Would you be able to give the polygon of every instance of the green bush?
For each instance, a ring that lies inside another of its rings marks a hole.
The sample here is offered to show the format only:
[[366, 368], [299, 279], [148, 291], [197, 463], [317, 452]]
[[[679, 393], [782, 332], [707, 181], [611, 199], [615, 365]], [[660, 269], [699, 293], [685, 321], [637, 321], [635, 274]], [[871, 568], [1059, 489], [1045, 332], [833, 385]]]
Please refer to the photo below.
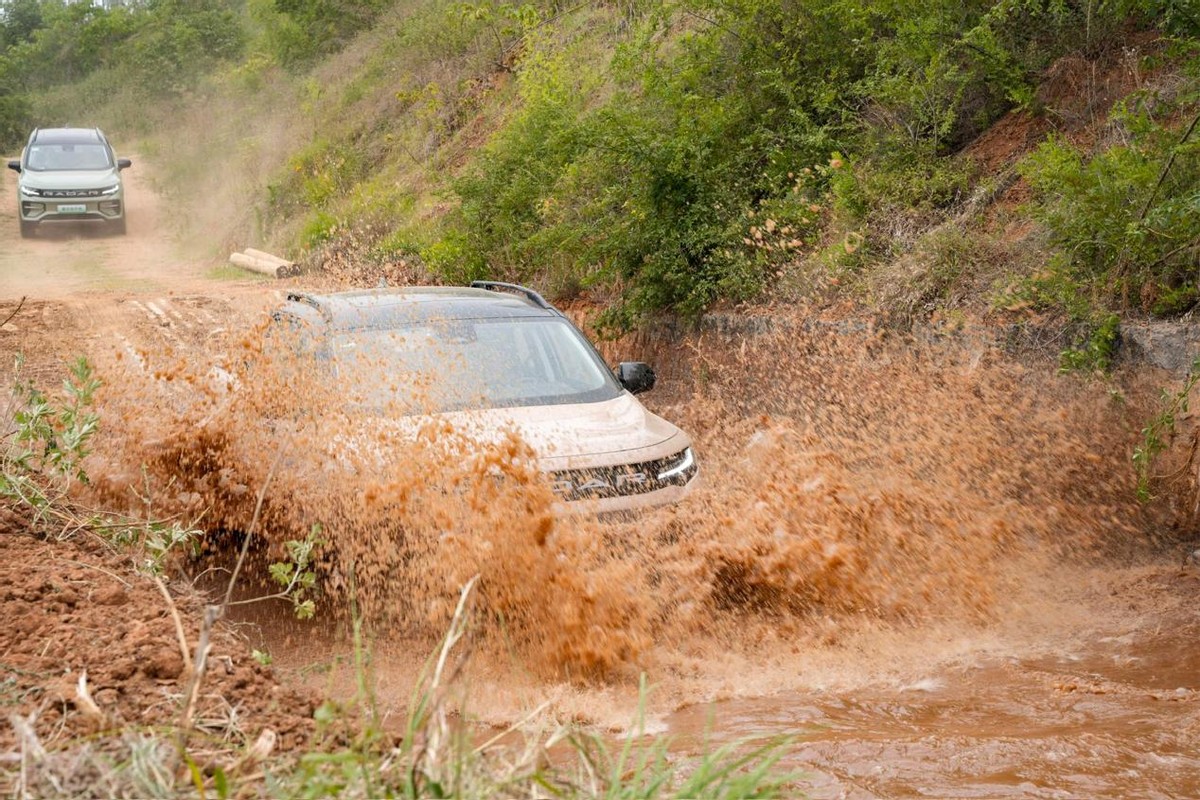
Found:
[[1033, 213], [1047, 226], [1064, 255], [1063, 264], [1075, 279], [1091, 287], [1099, 302], [1171, 313], [1186, 310], [1188, 298], [1193, 299], [1200, 226], [1200, 139], [1192, 129], [1153, 120], [1145, 110], [1125, 110], [1116, 115], [1127, 131], [1127, 140], [1089, 157], [1059, 137], [1049, 140], [1023, 161], [1020, 170], [1033, 187], [1037, 200]]
[[311, 61], [317, 57], [337, 50], [354, 35], [370, 26], [381, 10], [388, 5], [387, 0], [273, 0], [273, 13], [260, 13], [259, 22], [269, 27], [267, 38], [274, 48], [275, 54], [284, 65], [298, 66]]
[[1157, 25], [1170, 34], [1185, 37], [1200, 37], [1200, 12], [1193, 0], [1117, 0], [1112, 3], [1114, 13], [1120, 16], [1137, 16], [1145, 23]]
[[339, 228], [338, 220], [330, 214], [319, 211], [305, 224], [301, 232], [301, 243], [307, 249], [311, 249], [327, 242], [334, 238]]
[[693, 0], [640, 13], [609, 63], [574, 56], [579, 44], [545, 35], [527, 38], [517, 70], [521, 107], [453, 186], [462, 204], [447, 228], [455, 240], [432, 260], [440, 269], [557, 283], [556, 275], [571, 274], [581, 286], [605, 285], [620, 289], [620, 306], [611, 317], [624, 325], [657, 308], [695, 314], [717, 300], [749, 298], [769, 283], [787, 257], [760, 246], [748, 234], [757, 215], [781, 216], [774, 204], [787, 203], [794, 175], [840, 151], [851, 154], [852, 169], [823, 175], [808, 189], [820, 201], [828, 189], [840, 218], [870, 228], [900, 212], [910, 216], [916, 232], [954, 203], [971, 184], [967, 166], [950, 154], [1013, 105], [1031, 105], [1041, 70], [1065, 52], [1101, 46], [1132, 10], [1109, 5], [1086, 10], [1068, 3], [979, 0], [864, 4], [842, 0]]
[[550, 229], [561, 213], [559, 184], [569, 182], [576, 169], [574, 162], [586, 151], [591, 134], [582, 120], [587, 96], [596, 89], [596, 71], [588, 66], [577, 70], [568, 58], [570, 50], [557, 50], [543, 41], [526, 59], [517, 75], [520, 109], [482, 152], [477, 166], [458, 179], [453, 186], [461, 201], [461, 209], [449, 235], [451, 242], [429, 261], [438, 269], [452, 274], [477, 273], [485, 262], [494, 273], [525, 280], [542, 266], [542, 258], [553, 257], [550, 248], [539, 244], [556, 238]]
[[1115, 314], [1109, 314], [1087, 328], [1086, 333], [1079, 345], [1060, 352], [1060, 373], [1076, 372], [1095, 373], [1107, 373], [1111, 367], [1119, 343], [1120, 331], [1120, 318]]
[[[525, 280], [557, 269], [574, 270], [585, 285], [603, 282], [626, 287], [619, 317], [625, 323], [648, 311], [666, 307], [693, 314], [720, 297], [750, 297], [764, 282], [758, 255], [743, 248], [749, 220], [763, 202], [785, 199], [801, 166], [828, 158], [830, 139], [807, 119], [758, 91], [748, 96], [725, 82], [735, 78], [730, 69], [715, 77], [711, 69], [725, 35], [711, 32], [683, 40], [681, 53], [663, 53], [656, 19], [650, 19], [636, 38], [621, 50], [609, 73], [580, 66], [569, 47], [544, 39], [525, 58], [518, 71], [522, 109], [484, 151], [478, 165], [454, 184], [461, 201], [460, 234], [463, 263], [486, 264], [490, 272]], [[607, 93], [605, 103], [588, 105], [588, 96]]]
[[7, 0], [0, 15], [0, 51], [32, 40], [34, 33], [45, 25], [41, 0]]
[[481, 261], [466, 239], [460, 234], [453, 232], [444, 236], [436, 242], [422, 249], [420, 253], [422, 259], [429, 269], [438, 274], [450, 284], [464, 284], [489, 276], [486, 264]]
[[871, 220], [872, 216], [931, 212], [947, 208], [960, 199], [971, 183], [969, 165], [964, 161], [937, 156], [931, 143], [910, 143], [893, 139], [889, 137], [871, 147], [870, 154], [834, 175], [831, 184], [833, 201], [836, 209], [859, 221]]
[[12, 151], [22, 146], [31, 126], [32, 111], [30, 101], [20, 92], [19, 84], [7, 59], [0, 57], [0, 150]]
[[1064, 312], [1072, 322], [1086, 322], [1093, 319], [1099, 313], [1087, 285], [1081, 282], [1074, 273], [1066, 257], [1061, 252], [1052, 255], [1042, 269], [1013, 283], [996, 298], [996, 306], [1014, 311], [1027, 308]]
[[311, 209], [328, 210], [334, 200], [344, 197], [369, 174], [370, 166], [361, 149], [346, 141], [337, 142], [322, 138], [314, 141], [290, 159], [279, 180], [267, 186], [272, 210], [276, 215], [285, 216]]

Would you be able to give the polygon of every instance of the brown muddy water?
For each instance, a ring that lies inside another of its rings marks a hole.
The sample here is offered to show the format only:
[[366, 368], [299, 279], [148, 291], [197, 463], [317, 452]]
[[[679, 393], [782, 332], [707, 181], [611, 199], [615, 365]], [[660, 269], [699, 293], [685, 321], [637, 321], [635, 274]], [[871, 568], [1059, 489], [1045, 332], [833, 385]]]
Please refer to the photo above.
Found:
[[1199, 630], [1194, 624], [1165, 631], [1125, 633], [1092, 630], [1011, 650], [991, 643], [920, 671], [847, 690], [790, 692], [767, 697], [689, 707], [666, 717], [664, 727], [688, 748], [712, 747], [747, 737], [783, 733], [797, 738], [781, 764], [800, 770], [806, 795], [816, 798], [932, 797], [1039, 798], [1183, 798], [1200, 796], [1200, 754], [1196, 749], [1200, 719], [1197, 698], [1200, 670], [1195, 644]]
[[[800, 635], [750, 653], [721, 652], [721, 640], [688, 642], [695, 660], [687, 674], [670, 666], [648, 672], [655, 677], [642, 705], [632, 680], [581, 684], [539, 679], [512, 655], [472, 661], [457, 698], [464, 718], [477, 726], [481, 740], [548, 704], [526, 727], [538, 732], [567, 721], [607, 733], [616, 748], [630, 735], [667, 735], [678, 762], [725, 745], [752, 747], [786, 738], [779, 769], [794, 774], [795, 795], [816, 798], [1188, 798], [1200, 796], [1200, 628], [1194, 608], [1200, 580], [1197, 569], [1156, 564], [1118, 569], [1062, 566], [1051, 575], [1030, 578], [1030, 587], [986, 625], [859, 626], [834, 643]], [[348, 639], [325, 626], [295, 623], [284, 608], [249, 607], [239, 617], [254, 644], [270, 651], [279, 670], [347, 704], [357, 703], [355, 655]], [[376, 693], [371, 704], [386, 728], [402, 733], [411, 692], [429, 645], [386, 632], [367, 641], [367, 676]]]
[[[323, 594], [315, 622], [293, 623], [276, 609], [241, 606], [246, 630], [286, 673], [348, 700], [356, 684], [345, 629], [349, 598], [367, 623], [374, 699], [387, 724], [400, 727], [419, 669], [445, 629], [461, 585], [477, 574], [470, 652], [457, 702], [465, 719], [505, 727], [548, 702], [538, 721], [576, 722], [619, 735], [670, 733], [679, 757], [741, 737], [793, 736], [782, 766], [802, 772], [796, 790], [818, 797], [1200, 797], [1197, 568], [1181, 561], [1194, 542], [1194, 480], [1188, 420], [1158, 471], [1158, 502], [1138, 505], [1129, 457], [1168, 377], [1130, 369], [1108, 380], [1057, 376], [1052, 363], [1010, 356], [981, 339], [918, 343], [863, 330], [796, 323], [762, 334], [697, 333], [614, 343], [611, 355], [656, 361], [661, 377], [652, 408], [693, 434], [703, 481], [684, 503], [621, 522], [553, 516], [552, 495], [517, 435], [484, 445], [434, 422], [413, 439], [363, 425], [303, 369], [253, 370], [261, 336], [230, 338], [214, 356], [244, 387], [231, 395], [196, 354], [146, 353], [111, 364], [104, 410], [106, 429], [123, 432], [96, 455], [97, 492], [112, 504], [149, 484], [155, 507], [193, 515], [210, 529], [247, 530], [261, 492], [262, 561], [318, 525], [323, 539]], [[290, 413], [279, 399], [300, 395], [326, 413]], [[653, 688], [639, 699], [642, 674]]]

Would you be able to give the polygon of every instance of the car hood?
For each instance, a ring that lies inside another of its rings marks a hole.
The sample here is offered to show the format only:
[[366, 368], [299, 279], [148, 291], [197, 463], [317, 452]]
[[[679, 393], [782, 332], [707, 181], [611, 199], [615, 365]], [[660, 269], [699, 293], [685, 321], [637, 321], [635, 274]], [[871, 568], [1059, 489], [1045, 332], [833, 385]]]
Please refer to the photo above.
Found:
[[691, 443], [679, 428], [645, 409], [633, 395], [625, 393], [613, 399], [594, 403], [448, 412], [436, 415], [374, 420], [334, 445], [336, 449], [351, 448], [360, 452], [363, 447], [377, 447], [381, 428], [405, 437], [412, 437], [434, 420], [448, 423], [455, 432], [482, 443], [497, 443], [514, 430], [538, 455], [540, 467], [547, 471], [639, 462], [672, 455]]
[[23, 186], [40, 189], [100, 189], [112, 186], [120, 181], [118, 170], [114, 168], [100, 170], [54, 171], [39, 172], [26, 170], [21, 173], [20, 181]]

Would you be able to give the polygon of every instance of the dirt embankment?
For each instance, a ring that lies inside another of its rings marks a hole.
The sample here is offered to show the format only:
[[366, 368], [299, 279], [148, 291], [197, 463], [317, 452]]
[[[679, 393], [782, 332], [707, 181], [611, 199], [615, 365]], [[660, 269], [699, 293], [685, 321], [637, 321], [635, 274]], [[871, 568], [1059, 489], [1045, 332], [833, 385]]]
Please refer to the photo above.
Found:
[[[133, 571], [128, 555], [117, 555], [83, 531], [69, 538], [38, 536], [29, 529], [28, 520], [5, 510], [0, 525], [0, 618], [7, 620], [0, 628], [0, 695], [8, 713], [24, 718], [42, 746], [51, 750], [105, 731], [179, 724], [193, 656], [200, 633], [203, 599], [184, 584], [172, 585], [170, 601], [152, 579]], [[195, 715], [197, 740], [209, 744], [243, 746], [254, 743], [266, 730], [272, 731], [279, 749], [289, 750], [306, 744], [313, 731], [312, 711], [317, 700], [311, 693], [281, 685], [270, 669], [255, 661], [246, 642], [228, 628], [218, 625], [212, 633], [209, 666], [200, 689]], [[17, 725], [0, 725], [0, 753], [13, 753], [30, 746]], [[189, 650], [185, 653], [179, 636], [185, 637]]]

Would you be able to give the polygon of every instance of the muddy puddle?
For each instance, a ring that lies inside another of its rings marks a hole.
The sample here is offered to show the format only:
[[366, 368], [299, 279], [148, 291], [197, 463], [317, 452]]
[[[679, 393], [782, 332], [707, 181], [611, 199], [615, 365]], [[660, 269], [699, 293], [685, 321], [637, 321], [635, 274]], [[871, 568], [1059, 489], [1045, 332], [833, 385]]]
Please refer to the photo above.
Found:
[[[244, 630], [284, 673], [350, 702], [359, 683], [346, 633], [350, 599], [366, 626], [374, 702], [387, 724], [400, 729], [420, 667], [438, 643], [463, 583], [478, 575], [459, 712], [485, 729], [513, 724], [544, 704], [541, 721], [577, 723], [618, 736], [630, 734], [641, 706], [650, 731], [672, 734], [678, 757], [743, 737], [793, 736], [783, 764], [804, 774], [796, 790], [823, 797], [1196, 797], [1200, 723], [1197, 711], [1196, 568], [1177, 566], [1193, 521], [1194, 471], [1189, 461], [1158, 465], [1174, 481], [1152, 505], [1138, 504], [1129, 457], [1168, 377], [1130, 371], [1106, 381], [1057, 377], [1052, 366], [1015, 357], [989, 345], [913, 343], [860, 328], [836, 333], [794, 325], [757, 335], [696, 333], [607, 344], [610, 355], [659, 363], [660, 387], [647, 402], [693, 435], [703, 480], [684, 503], [621, 521], [554, 516], [553, 496], [518, 436], [474, 446], [449, 426], [433, 425], [413, 439], [376, 432], [369, 447], [346, 448], [348, 430], [363, 441], [363, 421], [337, 411], [280, 418], [279, 397], [320, 398], [330, 388], [297, 384], [304, 370], [238, 375], [258, 387], [232, 401], [210, 380], [213, 362], [234, 375], [259, 345], [254, 332], [233, 335], [211, 354], [145, 351], [107, 365], [102, 425], [119, 433], [97, 448], [94, 491], [110, 504], [151, 492], [155, 509], [191, 517], [211, 530], [242, 531], [257, 523], [263, 564], [316, 529], [324, 542], [322, 585], [314, 622], [291, 622], [287, 608], [238, 607]], [[641, 675], [653, 690], [639, 699]]]
[[747, 738], [777, 735], [796, 737], [780, 764], [804, 775], [798, 782], [812, 798], [936, 797], [1037, 798], [1186, 798], [1200, 795], [1200, 756], [1197, 751], [1200, 679], [1194, 654], [1196, 627], [1157, 636], [1106, 637], [1068, 653], [1015, 656], [978, 655], [931, 670], [911, 683], [867, 685], [852, 692], [793, 693], [689, 708], [666, 717], [665, 726], [685, 749], [712, 747]]
[[[801, 773], [798, 783], [811, 798], [935, 797], [1028, 798], [1134, 798], [1195, 797], [1200, 790], [1200, 758], [1196, 757], [1194, 737], [1164, 732], [1164, 727], [1195, 725], [1195, 709], [1139, 690], [1136, 696], [1101, 697], [1047, 692], [1030, 665], [1018, 662], [984, 665], [939, 676], [915, 687], [865, 690], [846, 696], [789, 695], [686, 711], [668, 718], [666, 729], [692, 748], [713, 747], [743, 738], [785, 734], [797, 737], [780, 764]], [[1086, 661], [1063, 664], [1039, 663], [1035, 669], [1076, 670], [1092, 666]]]

